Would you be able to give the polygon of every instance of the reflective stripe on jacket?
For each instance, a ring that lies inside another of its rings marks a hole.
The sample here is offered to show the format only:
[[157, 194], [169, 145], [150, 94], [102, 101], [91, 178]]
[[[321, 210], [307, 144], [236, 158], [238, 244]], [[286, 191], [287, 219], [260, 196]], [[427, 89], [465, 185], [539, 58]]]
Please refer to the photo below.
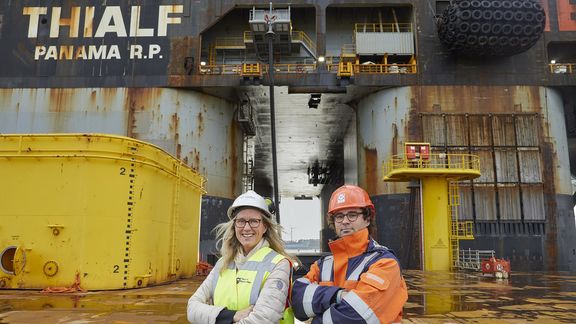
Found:
[[[262, 247], [256, 252], [241, 266], [236, 271], [236, 266], [233, 261], [226, 269], [221, 272], [213, 288], [214, 305], [219, 306], [223, 306], [231, 310], [241, 310], [251, 305], [255, 305], [265, 281], [276, 265], [286, 257], [267, 247]], [[279, 323], [294, 323], [293, 313], [291, 308], [286, 308], [282, 319]]]
[[[392, 251], [380, 245], [369, 237], [367, 228], [339, 239], [330, 243], [330, 248], [333, 254], [325, 257], [315, 262], [306, 276], [295, 281], [292, 292], [292, 304], [296, 318], [303, 320], [313, 317], [313, 323], [385, 323], [401, 321], [403, 304], [407, 301], [407, 287], [401, 275], [399, 264]], [[343, 288], [348, 293], [340, 300], [336, 297], [338, 292]]]

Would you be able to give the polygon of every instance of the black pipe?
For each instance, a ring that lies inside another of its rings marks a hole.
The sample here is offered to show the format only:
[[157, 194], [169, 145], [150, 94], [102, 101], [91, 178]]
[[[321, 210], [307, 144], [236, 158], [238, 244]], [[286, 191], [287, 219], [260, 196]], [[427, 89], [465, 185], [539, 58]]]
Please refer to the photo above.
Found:
[[269, 22], [269, 29], [266, 35], [268, 38], [269, 62], [268, 73], [269, 71], [269, 81], [270, 103], [271, 142], [272, 146], [272, 158], [274, 199], [274, 203], [276, 207], [276, 220], [279, 225], [280, 223], [280, 210], [279, 201], [278, 178], [277, 164], [276, 147], [275, 120], [275, 111], [274, 102], [275, 104], [274, 94], [273, 49], [274, 32], [272, 28], [272, 22]]

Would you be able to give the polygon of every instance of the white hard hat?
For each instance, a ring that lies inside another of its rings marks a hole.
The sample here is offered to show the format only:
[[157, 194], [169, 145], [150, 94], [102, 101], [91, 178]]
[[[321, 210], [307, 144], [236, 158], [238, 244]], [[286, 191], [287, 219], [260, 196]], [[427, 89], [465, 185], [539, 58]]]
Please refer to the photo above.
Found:
[[232, 218], [235, 210], [240, 207], [252, 207], [258, 209], [264, 213], [267, 217], [272, 218], [272, 216], [269, 210], [268, 205], [263, 197], [251, 190], [250, 190], [245, 193], [239, 196], [235, 199], [233, 203], [228, 209], [227, 214], [230, 219]]

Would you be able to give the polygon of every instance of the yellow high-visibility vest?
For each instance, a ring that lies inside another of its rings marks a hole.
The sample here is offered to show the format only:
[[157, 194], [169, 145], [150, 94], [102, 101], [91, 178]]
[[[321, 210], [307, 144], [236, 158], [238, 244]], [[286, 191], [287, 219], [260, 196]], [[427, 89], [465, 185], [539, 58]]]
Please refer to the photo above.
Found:
[[[241, 310], [251, 305], [255, 305], [261, 290], [266, 280], [270, 273], [278, 263], [286, 257], [276, 252], [268, 247], [263, 247], [256, 251], [236, 272], [236, 265], [232, 262], [225, 270], [221, 272], [218, 278], [213, 293], [215, 306], [223, 306], [230, 310]], [[294, 315], [291, 307], [287, 307], [284, 312], [283, 317], [280, 321], [280, 323], [294, 324]]]

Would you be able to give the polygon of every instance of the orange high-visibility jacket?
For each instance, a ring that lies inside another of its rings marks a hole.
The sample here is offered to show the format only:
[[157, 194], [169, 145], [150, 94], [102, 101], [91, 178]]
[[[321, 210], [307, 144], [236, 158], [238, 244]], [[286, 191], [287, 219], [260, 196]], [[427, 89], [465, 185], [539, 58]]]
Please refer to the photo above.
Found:
[[[292, 304], [295, 316], [302, 321], [313, 318], [312, 323], [381, 323], [400, 322], [402, 318], [402, 309], [408, 297], [406, 284], [401, 274], [400, 266], [393, 252], [370, 238], [368, 234], [368, 229], [364, 229], [353, 234], [334, 241], [329, 244], [332, 254], [324, 257], [314, 263], [307, 275], [295, 281], [292, 292]], [[343, 291], [347, 291], [343, 298], [339, 298]]]

